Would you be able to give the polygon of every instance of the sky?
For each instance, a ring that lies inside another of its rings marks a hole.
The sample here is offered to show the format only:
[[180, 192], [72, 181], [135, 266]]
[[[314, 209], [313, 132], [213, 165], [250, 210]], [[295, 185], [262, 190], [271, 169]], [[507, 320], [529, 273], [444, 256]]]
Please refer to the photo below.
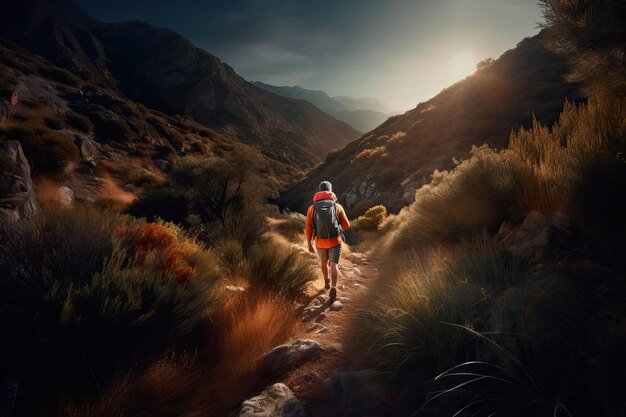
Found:
[[232, 67], [245, 79], [276, 85], [297, 85], [305, 88], [326, 91], [330, 96], [375, 97], [388, 104], [390, 110], [400, 111], [407, 110], [432, 97], [446, 87], [472, 73], [477, 62], [488, 57], [496, 58], [526, 37], [539, 33], [538, 23], [542, 21], [541, 10], [535, 0], [175, 0], [76, 0], [77, 4], [96, 19], [106, 22], [143, 21], [157, 27], [169, 28], [189, 38], [198, 46], [210, 52]]

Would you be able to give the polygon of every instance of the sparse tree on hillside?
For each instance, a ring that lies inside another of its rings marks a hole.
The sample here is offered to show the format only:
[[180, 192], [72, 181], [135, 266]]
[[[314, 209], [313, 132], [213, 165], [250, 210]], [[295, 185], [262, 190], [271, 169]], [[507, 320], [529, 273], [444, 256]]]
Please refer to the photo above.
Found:
[[548, 46], [555, 51], [568, 57], [573, 65], [568, 77], [571, 81], [584, 82], [594, 92], [602, 91], [614, 95], [626, 95], [626, 1], [622, 0], [542, 0], [541, 4], [543, 8], [548, 30]]
[[495, 61], [493, 58], [487, 58], [482, 60], [476, 64], [476, 70], [479, 71], [480, 71], [487, 68], [492, 65]]

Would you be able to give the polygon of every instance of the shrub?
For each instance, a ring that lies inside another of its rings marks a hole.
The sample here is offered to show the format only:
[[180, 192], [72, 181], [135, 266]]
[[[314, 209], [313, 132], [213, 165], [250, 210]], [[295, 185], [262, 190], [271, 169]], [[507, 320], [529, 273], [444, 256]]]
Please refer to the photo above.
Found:
[[159, 270], [172, 275], [180, 282], [184, 283], [191, 279], [209, 278], [214, 279], [217, 275], [217, 260], [211, 253], [204, 250], [196, 243], [187, 238], [181, 229], [171, 224], [159, 223], [140, 223], [132, 227], [117, 231], [126, 243], [130, 252], [135, 255], [139, 266], [149, 263], [156, 263]]
[[64, 128], [64, 124], [62, 120], [56, 118], [50, 117], [45, 117], [44, 120], [44, 124], [49, 128], [53, 130], [61, 130]]
[[45, 66], [38, 69], [39, 74], [53, 81], [61, 82], [61, 83], [69, 85], [73, 87], [80, 88], [84, 82], [81, 79], [70, 72], [64, 69], [58, 67], [52, 66]]
[[[18, 376], [25, 404], [36, 404], [50, 400], [48, 412], [58, 403], [60, 394], [75, 396], [88, 395], [105, 386], [114, 373], [143, 365], [173, 346], [184, 343], [198, 325], [211, 301], [210, 289], [216, 275], [211, 255], [197, 252], [179, 254], [194, 270], [190, 279], [180, 283], [179, 259], [171, 261], [171, 251], [162, 259], [157, 259], [160, 246], [142, 259], [147, 247], [138, 245], [136, 253], [128, 252], [119, 238], [119, 230], [135, 230], [148, 227], [120, 215], [89, 209], [74, 210], [45, 213], [37, 222], [9, 225], [1, 230], [0, 267], [5, 273], [0, 283], [0, 325], [5, 336], [0, 349], [1, 356], [0, 373]], [[170, 246], [190, 244], [184, 240], [174, 242]]]
[[70, 126], [85, 133], [89, 133], [93, 130], [94, 126], [90, 119], [85, 116], [81, 114], [76, 113], [68, 113], [65, 117], [65, 122]]
[[305, 231], [306, 217], [300, 213], [293, 212], [295, 213], [290, 213], [278, 219], [275, 228], [278, 233], [279, 233], [289, 241], [293, 243], [298, 243], [302, 241]]
[[127, 122], [115, 113], [108, 111], [103, 111], [101, 112], [93, 112], [89, 114], [90, 121], [93, 123], [94, 134], [99, 141], [108, 142], [127, 142], [134, 136]]
[[521, 207], [521, 196], [526, 186], [533, 183], [533, 169], [519, 155], [510, 150], [498, 152], [484, 146], [472, 148], [470, 159], [462, 162], [452, 171], [435, 171], [431, 183], [417, 190], [415, 203], [402, 211], [396, 220], [400, 226], [394, 244], [396, 249], [410, 249], [456, 237], [482, 229], [496, 230], [504, 219], [522, 219], [527, 209]]
[[368, 209], [365, 213], [356, 220], [355, 228], [360, 230], [367, 231], [374, 231], [378, 230], [378, 228], [387, 217], [387, 210], [383, 205], [378, 205]]
[[43, 173], [57, 173], [63, 170], [67, 163], [71, 161], [77, 161], [79, 157], [79, 153], [77, 148], [71, 139], [59, 133], [44, 128], [25, 126], [12, 127], [0, 129], [0, 135], [6, 135], [8, 138], [17, 140], [21, 142], [25, 154], [31, 166], [32, 171], [36, 174]]
[[248, 278], [251, 289], [286, 297], [292, 299], [298, 297], [310, 282], [318, 278], [317, 272], [307, 259], [302, 257], [298, 251], [293, 248], [289, 249], [276, 244], [260, 245], [251, 248], [248, 257], [249, 267]]

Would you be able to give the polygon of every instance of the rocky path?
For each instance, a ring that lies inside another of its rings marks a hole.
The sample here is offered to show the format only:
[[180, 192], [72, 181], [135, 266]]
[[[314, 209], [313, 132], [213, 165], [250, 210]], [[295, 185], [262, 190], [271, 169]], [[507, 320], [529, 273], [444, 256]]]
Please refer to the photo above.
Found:
[[[270, 386], [258, 396], [244, 402], [237, 417], [256, 417], [291, 416], [295, 417], [337, 415], [337, 410], [330, 411], [328, 407], [334, 407], [338, 404], [347, 405], [343, 397], [346, 383], [353, 385], [366, 375], [346, 368], [347, 359], [344, 349], [346, 345], [349, 332], [350, 315], [362, 304], [360, 300], [367, 295], [370, 286], [379, 274], [379, 267], [363, 253], [350, 252], [346, 250], [342, 256], [339, 267], [340, 272], [337, 301], [331, 304], [321, 276], [308, 290], [308, 298], [302, 306], [301, 321], [292, 342], [277, 348], [266, 356], [265, 361], [269, 371], [277, 373], [276, 384]], [[299, 251], [313, 263], [318, 264], [317, 257], [308, 253], [304, 247], [299, 247]]]

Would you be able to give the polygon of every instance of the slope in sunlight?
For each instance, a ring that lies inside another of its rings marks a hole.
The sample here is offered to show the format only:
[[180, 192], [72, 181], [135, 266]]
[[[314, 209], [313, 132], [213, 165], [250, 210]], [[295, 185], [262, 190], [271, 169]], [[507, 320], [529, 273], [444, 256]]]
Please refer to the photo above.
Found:
[[342, 202], [353, 216], [363, 213], [367, 208], [377, 204], [383, 204], [395, 212], [414, 199], [415, 189], [426, 183], [435, 169], [448, 169], [454, 165], [453, 158], [465, 158], [473, 145], [487, 144], [496, 148], [506, 146], [511, 129], [530, 125], [533, 114], [541, 121], [548, 124], [556, 119], [566, 98], [579, 99], [581, 94], [577, 85], [566, 82], [563, 77], [568, 68], [563, 58], [544, 48], [542, 34], [523, 40], [516, 48], [506, 52], [492, 64], [444, 90], [432, 99], [401, 115], [392, 117], [373, 131], [354, 141], [338, 152], [330, 154], [322, 164], [297, 183], [291, 185], [281, 196], [281, 206], [300, 211], [305, 209], [311, 194], [321, 180], [331, 180]]

